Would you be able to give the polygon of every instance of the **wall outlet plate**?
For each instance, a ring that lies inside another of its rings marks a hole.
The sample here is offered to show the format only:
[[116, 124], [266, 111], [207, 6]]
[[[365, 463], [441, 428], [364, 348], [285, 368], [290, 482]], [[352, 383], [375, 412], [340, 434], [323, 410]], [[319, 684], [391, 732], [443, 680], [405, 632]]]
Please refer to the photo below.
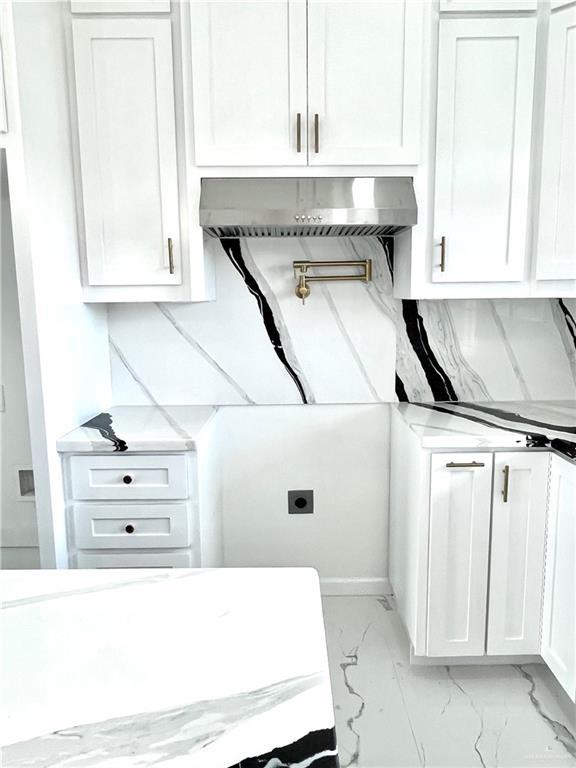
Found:
[[288, 490], [288, 514], [312, 514], [314, 510], [313, 490]]
[[18, 476], [19, 494], [21, 498], [32, 499], [35, 497], [35, 492], [34, 475], [32, 469], [18, 469]]

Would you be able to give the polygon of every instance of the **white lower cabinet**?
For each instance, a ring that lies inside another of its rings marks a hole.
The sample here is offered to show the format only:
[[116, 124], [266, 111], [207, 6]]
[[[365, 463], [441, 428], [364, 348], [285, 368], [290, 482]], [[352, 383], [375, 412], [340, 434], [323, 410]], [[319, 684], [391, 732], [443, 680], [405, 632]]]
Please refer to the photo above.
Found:
[[414, 659], [435, 659], [444, 664], [484, 657], [496, 661], [541, 656], [571, 699], [576, 702], [576, 464], [549, 451], [481, 451], [432, 452], [422, 447], [417, 436], [397, 413], [392, 418], [392, 460], [390, 506], [390, 579], [400, 613], [411, 642]]
[[430, 535], [429, 542], [428, 656], [465, 656], [483, 654], [485, 641], [487, 574], [489, 551], [491, 482], [492, 476], [492, 453], [468, 454], [438, 454], [431, 457]]
[[427, 655], [433, 657], [493, 655], [532, 655], [540, 652], [549, 457], [548, 453], [506, 452], [472, 454], [432, 454], [431, 459], [428, 589]]
[[196, 452], [178, 453], [159, 453], [87, 454], [69, 455], [64, 459], [68, 507], [68, 538], [71, 566], [81, 568], [199, 567], [204, 564], [199, 511]]
[[514, 453], [496, 453], [494, 464], [494, 489], [492, 511], [489, 592], [486, 653], [493, 655], [520, 654], [538, 654], [540, 650], [541, 615], [544, 574], [544, 555], [549, 457], [547, 453]]
[[572, 465], [558, 457], [553, 456], [551, 466], [545, 572], [545, 583], [541, 655], [571, 700], [576, 701], [576, 560], [575, 556], [576, 538], [576, 465]]

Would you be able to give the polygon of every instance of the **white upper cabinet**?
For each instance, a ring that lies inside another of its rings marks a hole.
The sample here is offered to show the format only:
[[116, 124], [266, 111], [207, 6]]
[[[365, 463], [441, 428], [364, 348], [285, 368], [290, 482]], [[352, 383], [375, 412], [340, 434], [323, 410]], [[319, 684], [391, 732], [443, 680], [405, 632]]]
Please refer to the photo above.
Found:
[[221, 2], [194, 2], [190, 4], [191, 24], [195, 159], [198, 165], [307, 165], [306, 4], [305, 0], [271, 1], [229, 0]]
[[424, 3], [411, 0], [364, 1], [332, 0], [229, 0], [191, 3], [192, 78], [193, 82], [195, 162], [199, 165], [343, 165], [416, 164], [419, 154]]
[[576, 3], [551, 14], [549, 32], [545, 112], [539, 221], [536, 260], [536, 277], [541, 280], [556, 279], [576, 279]]
[[433, 282], [517, 281], [523, 279], [528, 222], [529, 182], [536, 32], [536, 18], [444, 18], [440, 20], [434, 222], [435, 250]]
[[574, 556], [576, 545], [576, 467], [560, 457], [552, 456], [545, 573], [545, 583], [541, 655], [571, 699], [576, 702], [576, 560]]
[[489, 556], [490, 510], [492, 475], [492, 454], [447, 454], [431, 455], [431, 479], [428, 590], [428, 622], [427, 655], [431, 657], [484, 655], [486, 626], [487, 577]]
[[89, 286], [150, 286], [177, 285], [182, 283], [172, 50], [170, 19], [82, 19], [73, 21], [76, 91], [86, 255], [86, 278]]
[[494, 487], [492, 513], [488, 631], [487, 636], [487, 653], [491, 655], [522, 654], [540, 654], [540, 641], [548, 476], [549, 453], [514, 452], [496, 454], [494, 465]]
[[385, 2], [353, 2], [309, 0], [308, 37], [309, 135], [309, 161], [311, 165], [369, 164], [414, 164], [418, 162], [421, 118], [422, 34], [424, 3], [411, 0], [389, 0]]

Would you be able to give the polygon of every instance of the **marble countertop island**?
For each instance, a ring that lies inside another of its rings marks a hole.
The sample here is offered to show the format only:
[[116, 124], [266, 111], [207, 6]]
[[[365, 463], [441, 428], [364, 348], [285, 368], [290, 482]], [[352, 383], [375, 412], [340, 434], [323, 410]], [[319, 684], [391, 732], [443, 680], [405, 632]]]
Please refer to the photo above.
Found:
[[217, 412], [217, 407], [197, 405], [185, 406], [136, 405], [134, 406], [114, 406], [107, 411], [99, 414], [64, 436], [57, 441], [57, 450], [62, 453], [142, 451], [187, 451], [195, 448], [201, 433]]
[[413, 403], [402, 403], [393, 406], [419, 438], [423, 448], [454, 449], [471, 449], [486, 448], [490, 449], [527, 448], [551, 450], [572, 462], [576, 462], [576, 401], [544, 401], [460, 402]]
[[312, 569], [266, 569], [53, 571], [2, 571], [2, 763], [5, 768], [141, 768], [145, 766], [180, 768], [281, 768], [285, 766], [336, 768], [338, 764], [318, 578]]

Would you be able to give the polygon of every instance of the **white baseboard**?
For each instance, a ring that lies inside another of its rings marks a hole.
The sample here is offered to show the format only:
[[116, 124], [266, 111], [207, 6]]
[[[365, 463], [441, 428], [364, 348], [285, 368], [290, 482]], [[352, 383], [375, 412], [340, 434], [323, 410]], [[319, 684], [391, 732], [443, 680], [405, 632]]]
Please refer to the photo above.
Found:
[[40, 564], [39, 547], [8, 547], [4, 546], [0, 548], [0, 569], [4, 570], [21, 569], [40, 569]]
[[388, 595], [392, 594], [391, 586], [388, 577], [365, 578], [361, 577], [321, 577], [320, 580], [322, 595], [327, 596], [350, 595]]
[[444, 657], [433, 657], [415, 656], [411, 647], [410, 652], [410, 666], [449, 666], [470, 665], [479, 666], [535, 664], [540, 664], [544, 663], [541, 657], [536, 655], [484, 656]]

